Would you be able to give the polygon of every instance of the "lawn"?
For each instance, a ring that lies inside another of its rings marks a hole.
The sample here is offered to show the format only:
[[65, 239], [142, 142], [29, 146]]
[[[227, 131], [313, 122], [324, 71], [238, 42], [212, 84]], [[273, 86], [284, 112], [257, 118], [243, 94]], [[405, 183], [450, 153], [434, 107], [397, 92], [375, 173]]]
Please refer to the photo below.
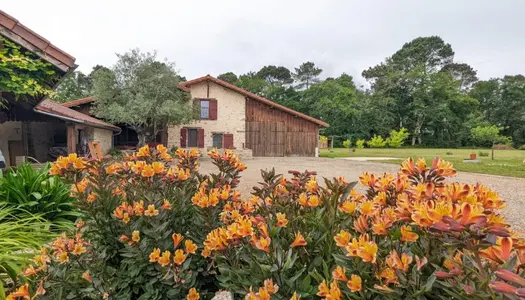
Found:
[[[344, 148], [337, 148], [332, 152], [328, 149], [321, 149], [320, 156], [332, 158], [341, 157], [392, 157], [404, 159], [408, 157], [418, 158], [423, 157], [429, 162], [436, 156], [452, 162], [457, 170], [460, 171], [489, 174], [517, 177], [525, 178], [525, 165], [523, 161], [525, 158], [525, 151], [519, 150], [495, 150], [495, 159], [491, 160], [490, 153], [490, 149], [460, 149], [414, 148], [386, 149], [356, 149], [354, 153]], [[469, 153], [476, 153], [481, 162], [479, 163], [464, 163], [463, 160], [469, 157]], [[382, 161], [381, 162], [398, 164], [401, 162], [396, 160]], [[487, 157], [480, 157], [480, 151], [490, 155]]]

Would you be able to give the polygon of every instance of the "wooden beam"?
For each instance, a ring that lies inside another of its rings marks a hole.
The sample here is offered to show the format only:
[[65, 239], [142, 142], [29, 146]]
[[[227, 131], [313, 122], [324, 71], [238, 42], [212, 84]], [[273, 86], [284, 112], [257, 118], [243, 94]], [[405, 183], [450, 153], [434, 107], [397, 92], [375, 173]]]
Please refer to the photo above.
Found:
[[52, 57], [40, 49], [34, 46], [17, 35], [5, 28], [0, 25], [0, 34], [4, 36], [30, 51], [37, 55], [42, 59], [52, 64], [59, 69], [64, 72], [68, 72], [70, 68], [66, 65], [58, 60]]
[[67, 124], [67, 150], [69, 154], [76, 153], [77, 133], [75, 126], [75, 124]]

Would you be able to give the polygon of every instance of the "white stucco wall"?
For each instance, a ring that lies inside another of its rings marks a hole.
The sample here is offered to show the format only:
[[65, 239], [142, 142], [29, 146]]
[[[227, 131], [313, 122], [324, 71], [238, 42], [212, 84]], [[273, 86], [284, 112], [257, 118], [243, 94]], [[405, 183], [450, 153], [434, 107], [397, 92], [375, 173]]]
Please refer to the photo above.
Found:
[[0, 125], [0, 148], [5, 159], [5, 163], [8, 167], [10, 164], [10, 159], [8, 141], [22, 141], [22, 122], [6, 122], [1, 124]]
[[101, 149], [102, 153], [105, 154], [111, 149], [113, 145], [112, 141], [113, 137], [113, 132], [110, 130], [103, 129], [99, 128], [93, 128], [92, 133], [92, 138], [94, 141], [98, 141]]
[[[168, 147], [176, 146], [180, 146], [180, 127], [197, 128], [203, 128], [205, 137], [204, 140], [205, 148], [212, 147], [213, 143], [212, 137], [213, 133], [228, 133], [233, 134], [234, 140], [234, 147], [237, 149], [243, 149], [245, 144], [245, 112], [246, 102], [244, 96], [229, 89], [223, 87], [212, 82], [201, 82], [190, 87], [191, 94], [192, 98], [213, 98], [217, 100], [217, 120], [197, 120], [189, 124], [182, 126], [172, 126], [168, 128]], [[209, 97], [208, 94], [208, 83], [209, 85]]]

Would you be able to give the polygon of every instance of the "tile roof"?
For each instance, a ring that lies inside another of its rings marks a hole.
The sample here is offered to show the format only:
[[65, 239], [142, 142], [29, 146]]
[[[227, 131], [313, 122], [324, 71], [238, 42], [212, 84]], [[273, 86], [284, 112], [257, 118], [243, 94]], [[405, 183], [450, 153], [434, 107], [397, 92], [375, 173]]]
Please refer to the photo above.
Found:
[[[16, 43], [24, 42], [31, 46], [32, 49], [27, 49], [39, 55], [44, 59], [49, 61], [64, 71], [67, 71], [76, 67], [74, 57], [52, 44], [46, 39], [22, 24], [18, 20], [1, 10], [0, 11], [0, 34], [4, 35]], [[40, 51], [43, 53], [38, 53]]]
[[59, 118], [71, 121], [78, 123], [100, 128], [107, 129], [114, 131], [118, 131], [122, 130], [118, 127], [95, 118], [66, 107], [58, 103], [48, 99], [45, 99], [39, 104], [34, 108], [35, 112], [40, 113], [51, 115]]
[[276, 103], [270, 100], [247, 91], [243, 89], [229, 83], [216, 78], [208, 74], [208, 75], [201, 77], [188, 81], [180, 83], [181, 88], [186, 91], [189, 91], [189, 87], [194, 84], [199, 83], [205, 81], [211, 81], [222, 86], [242, 94], [247, 97], [261, 102], [278, 109], [322, 126], [326, 127], [330, 126], [327, 123], [294, 110], [284, 106]]
[[78, 106], [84, 104], [90, 103], [94, 101], [94, 98], [90, 96], [90, 97], [83, 98], [61, 103], [62, 106], [67, 107], [73, 107]]

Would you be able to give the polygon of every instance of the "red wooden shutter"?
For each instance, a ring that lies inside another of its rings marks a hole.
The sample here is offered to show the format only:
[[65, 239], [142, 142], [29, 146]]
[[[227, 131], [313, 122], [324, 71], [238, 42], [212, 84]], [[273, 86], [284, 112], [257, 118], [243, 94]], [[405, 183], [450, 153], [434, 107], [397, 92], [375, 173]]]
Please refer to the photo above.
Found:
[[198, 148], [204, 148], [204, 130], [203, 128], [199, 128], [197, 134], [197, 144]]
[[223, 147], [226, 149], [234, 149], [233, 140], [233, 134], [224, 134], [223, 137]]
[[213, 99], [210, 99], [209, 102], [209, 119], [212, 120], [217, 120], [218, 115], [217, 106], [217, 100]]
[[180, 147], [182, 148], [186, 148], [187, 146], [187, 128], [181, 128], [180, 133]]

